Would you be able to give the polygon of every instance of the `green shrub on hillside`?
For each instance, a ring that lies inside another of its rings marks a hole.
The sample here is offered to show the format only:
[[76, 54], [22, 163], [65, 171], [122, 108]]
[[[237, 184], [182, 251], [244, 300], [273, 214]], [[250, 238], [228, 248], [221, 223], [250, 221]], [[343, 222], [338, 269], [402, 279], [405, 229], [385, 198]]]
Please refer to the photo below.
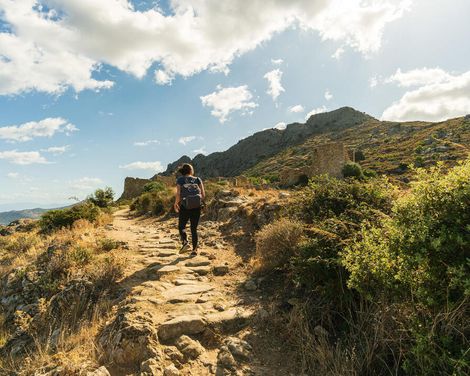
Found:
[[173, 194], [171, 190], [166, 187], [163, 191], [159, 190], [155, 190], [144, 193], [135, 199], [130, 206], [131, 210], [135, 211], [139, 215], [159, 215], [163, 214], [172, 210], [173, 201]]
[[380, 289], [386, 288], [400, 296], [407, 295], [429, 307], [441, 306], [445, 304], [455, 304], [470, 294], [470, 271], [468, 261], [470, 246], [470, 160], [444, 175], [440, 167], [435, 167], [428, 171], [418, 169], [418, 180], [412, 184], [411, 192], [398, 200], [393, 210], [394, 216], [390, 219], [382, 222], [380, 226], [362, 231], [362, 239], [351, 246], [345, 256], [345, 264], [352, 273], [350, 282], [351, 286], [362, 291], [371, 291], [376, 284]]
[[384, 178], [365, 182], [354, 180], [340, 180], [325, 176], [313, 178], [307, 187], [300, 192], [293, 204], [292, 215], [310, 225], [308, 232], [308, 240], [301, 245], [293, 261], [292, 278], [308, 290], [321, 290], [334, 300], [343, 299], [342, 295], [346, 289], [346, 285], [348, 274], [341, 262], [340, 254], [344, 248], [355, 236], [362, 223], [375, 223], [390, 212], [395, 190]]
[[41, 232], [46, 233], [65, 227], [70, 228], [74, 222], [80, 219], [84, 219], [92, 223], [96, 222], [100, 214], [100, 208], [88, 201], [66, 209], [52, 210], [44, 213], [39, 221]]
[[93, 204], [101, 208], [107, 208], [111, 206], [113, 204], [114, 200], [114, 192], [111, 187], [107, 187], [104, 189], [97, 189], [94, 193], [94, 194], [88, 197], [87, 200], [91, 202]]
[[395, 203], [392, 217], [371, 228], [363, 228], [360, 237], [344, 253], [343, 263], [350, 273], [349, 285], [374, 302], [383, 298], [400, 305], [407, 314], [399, 320], [406, 329], [410, 344], [404, 357], [404, 367], [408, 374], [468, 374], [470, 367], [468, 352], [470, 347], [468, 317], [470, 289], [470, 159], [445, 175], [440, 166], [427, 170], [417, 170], [418, 180], [412, 184], [412, 190]]
[[153, 181], [144, 185], [143, 190], [143, 192], [161, 192], [165, 190], [167, 188], [165, 184], [161, 182], [157, 181]]
[[342, 173], [345, 178], [355, 178], [362, 179], [364, 178], [364, 174], [361, 166], [357, 163], [351, 162], [349, 162], [344, 165], [342, 169]]

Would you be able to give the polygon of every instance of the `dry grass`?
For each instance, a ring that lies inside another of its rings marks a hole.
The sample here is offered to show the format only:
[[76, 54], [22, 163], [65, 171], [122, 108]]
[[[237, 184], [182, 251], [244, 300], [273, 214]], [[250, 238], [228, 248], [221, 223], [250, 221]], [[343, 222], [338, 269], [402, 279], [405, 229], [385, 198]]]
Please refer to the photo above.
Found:
[[[33, 318], [25, 312], [17, 311], [15, 320], [11, 317], [0, 317], [0, 347], [8, 341], [15, 330], [19, 328], [32, 337], [34, 341], [28, 346], [28, 353], [13, 359], [1, 359], [0, 364], [0, 374], [32, 375], [38, 370], [52, 364], [63, 368], [61, 375], [76, 375], [87, 363], [91, 368], [98, 363], [95, 337], [104, 320], [108, 319], [111, 311], [111, 299], [108, 292], [122, 276], [126, 262], [122, 255], [120, 244], [104, 238], [101, 228], [85, 220], [77, 220], [70, 229], [63, 228], [47, 236], [38, 234], [36, 230], [30, 233], [16, 233], [10, 236], [0, 238], [0, 280], [6, 281], [6, 277], [20, 282], [26, 272], [36, 275], [37, 280], [32, 280], [36, 287], [34, 297], [30, 297], [26, 303], [39, 303], [39, 312]], [[69, 297], [62, 304], [60, 300], [53, 307], [51, 298], [69, 284], [82, 279], [92, 286], [77, 290], [71, 301]]]
[[[58, 333], [50, 333], [40, 336], [33, 332], [34, 345], [29, 354], [23, 358], [17, 359], [5, 359], [0, 365], [0, 373], [5, 372], [9, 374], [15, 372], [18, 376], [35, 374], [38, 370], [45, 369], [52, 365], [62, 367], [61, 375], [76, 375], [81, 374], [87, 369], [92, 369], [97, 367], [99, 362], [98, 359], [101, 352], [98, 344], [95, 340], [102, 326], [109, 318], [113, 311], [110, 300], [105, 299], [98, 303], [94, 309], [90, 320], [84, 321], [79, 315], [75, 315], [71, 321], [63, 324], [58, 330]], [[75, 331], [70, 329], [75, 326]]]
[[303, 236], [303, 225], [299, 222], [291, 219], [283, 218], [267, 225], [255, 234], [256, 251], [253, 263], [256, 270], [265, 272], [270, 271], [276, 268], [284, 266], [295, 253], [298, 246], [302, 240]]

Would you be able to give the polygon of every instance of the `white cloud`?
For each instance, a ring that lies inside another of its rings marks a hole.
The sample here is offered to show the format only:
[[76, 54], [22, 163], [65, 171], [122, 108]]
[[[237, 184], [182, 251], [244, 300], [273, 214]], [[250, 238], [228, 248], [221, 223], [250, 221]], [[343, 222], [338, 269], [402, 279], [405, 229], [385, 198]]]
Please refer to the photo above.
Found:
[[66, 145], [62, 146], [50, 147], [45, 149], [41, 149], [42, 152], [45, 152], [50, 153], [54, 155], [60, 155], [62, 154], [70, 148], [70, 146], [69, 145]]
[[289, 112], [294, 113], [300, 113], [305, 111], [304, 107], [303, 106], [299, 104], [299, 105], [290, 106], [288, 109]]
[[19, 173], [15, 172], [9, 172], [11, 173], [7, 173], [7, 177], [13, 179], [17, 179], [19, 177]]
[[305, 117], [306, 122], [310, 117], [317, 114], [322, 113], [327, 111], [327, 108], [324, 106], [320, 107], [311, 110]]
[[119, 168], [131, 170], [150, 170], [155, 172], [156, 173], [164, 171], [163, 165], [162, 165], [160, 161], [150, 162], [146, 162], [138, 161], [136, 162], [130, 163], [125, 165], [119, 166]]
[[142, 147], [151, 145], [152, 144], [160, 144], [160, 141], [155, 139], [151, 140], [149, 140], [138, 142], [134, 142], [134, 144], [132, 145]]
[[0, 139], [22, 142], [31, 140], [37, 137], [51, 137], [57, 133], [64, 133], [68, 135], [78, 130], [75, 126], [64, 119], [60, 118], [47, 118], [38, 122], [34, 121], [28, 122], [21, 125], [16, 125], [0, 127]]
[[396, 73], [384, 81], [387, 83], [395, 83], [402, 87], [408, 87], [426, 85], [435, 83], [439, 83], [446, 82], [452, 79], [454, 77], [447, 72], [439, 68], [423, 68], [419, 69], [414, 69], [406, 72], [402, 72], [401, 69], [397, 69]]
[[[436, 121], [441, 121], [446, 119], [465, 115], [470, 113], [470, 70], [460, 75], [453, 75], [439, 69], [430, 69], [424, 68], [421, 70], [417, 69], [403, 73], [399, 70], [396, 74], [389, 78], [386, 82], [393, 82], [404, 87], [417, 86], [419, 87], [407, 91], [399, 100], [395, 102], [384, 111], [381, 119], [395, 121], [409, 121], [413, 120]], [[436, 79], [431, 79], [434, 74]]]
[[333, 97], [333, 95], [329, 92], [331, 91], [327, 90], [326, 91], [324, 95], [324, 98], [328, 101], [330, 101]]
[[283, 130], [286, 129], [286, 123], [284, 122], [280, 122], [278, 123], [274, 126], [274, 130], [275, 129]]
[[39, 164], [45, 164], [49, 162], [37, 151], [25, 152], [20, 152], [16, 150], [12, 150], [10, 151], [0, 151], [0, 158], [14, 164], [22, 165]]
[[371, 88], [375, 88], [379, 83], [381, 79], [377, 76], [374, 76], [369, 79], [369, 87]]
[[216, 91], [205, 96], [200, 96], [203, 106], [212, 107], [211, 113], [214, 117], [218, 118], [221, 123], [227, 122], [229, 114], [236, 111], [242, 111], [242, 113], [248, 113], [259, 105], [252, 101], [253, 96], [246, 85], [241, 85], [243, 86], [225, 88], [218, 86]]
[[333, 40], [366, 54], [380, 49], [383, 31], [386, 25], [400, 17], [409, 6], [410, 0], [333, 0], [329, 1], [293, 0], [253, 0], [247, 3], [236, 0], [172, 0], [170, 4], [171, 10], [165, 14], [156, 7], [138, 12], [129, 0], [24, 0], [18, 1], [0, 0], [0, 12], [4, 21], [12, 31], [0, 33], [0, 49], [3, 57], [0, 61], [0, 94], [14, 94], [34, 90], [58, 94], [70, 87], [78, 92], [87, 89], [97, 90], [111, 88], [113, 82], [92, 77], [106, 63], [139, 78], [143, 77], [154, 63], [158, 64], [155, 74], [155, 81], [160, 84], [168, 84], [177, 75], [188, 77], [204, 70], [226, 72], [233, 59], [255, 48], [292, 25], [299, 25], [301, 29], [317, 31], [323, 40]]
[[264, 75], [264, 78], [268, 81], [269, 85], [267, 92], [272, 98], [275, 101], [280, 94], [285, 91], [281, 83], [281, 81], [283, 73], [280, 69], [276, 69], [269, 72]]
[[282, 64], [284, 60], [282, 59], [271, 59], [271, 63], [274, 65], [280, 65]]
[[185, 137], [180, 137], [178, 141], [180, 143], [184, 145], [185, 145], [192, 141], [196, 139], [196, 136], [183, 136]]
[[335, 60], [340, 60], [343, 55], [345, 51], [346, 50], [342, 47], [340, 47], [332, 54], [332, 58], [337, 59]]
[[77, 179], [69, 182], [69, 186], [70, 188], [82, 191], [86, 191], [95, 189], [99, 187], [99, 186], [103, 184], [103, 181], [99, 178], [82, 177], [82, 178]]

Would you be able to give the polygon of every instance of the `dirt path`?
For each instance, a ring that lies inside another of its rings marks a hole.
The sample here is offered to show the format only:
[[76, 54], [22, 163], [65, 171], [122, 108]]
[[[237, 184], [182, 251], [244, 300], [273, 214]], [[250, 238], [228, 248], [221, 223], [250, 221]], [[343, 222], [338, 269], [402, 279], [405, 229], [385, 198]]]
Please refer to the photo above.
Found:
[[117, 310], [116, 318], [105, 327], [101, 342], [112, 375], [290, 375], [293, 368], [284, 361], [280, 345], [262, 327], [267, 312], [259, 309], [259, 292], [255, 281], [246, 282], [248, 268], [230, 245], [223, 241], [217, 223], [203, 220], [200, 226], [201, 247], [199, 255], [192, 258], [187, 254], [179, 254], [179, 243], [175, 218], [159, 221], [152, 219], [137, 219], [129, 217], [127, 209], [116, 212], [113, 227], [108, 230], [107, 236], [126, 242], [129, 246], [127, 253], [126, 276], [121, 283], [125, 294]]

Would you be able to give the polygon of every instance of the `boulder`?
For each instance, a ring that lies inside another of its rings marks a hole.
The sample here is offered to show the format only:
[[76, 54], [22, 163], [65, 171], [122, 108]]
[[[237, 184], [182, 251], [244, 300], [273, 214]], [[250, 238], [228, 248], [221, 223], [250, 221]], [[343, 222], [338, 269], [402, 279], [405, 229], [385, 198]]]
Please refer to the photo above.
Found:
[[195, 315], [187, 315], [185, 316], [180, 316], [161, 324], [158, 330], [158, 336], [162, 341], [166, 341], [170, 339], [179, 337], [182, 335], [196, 334], [200, 333], [204, 330], [206, 326], [206, 322], [201, 316]]
[[194, 340], [187, 336], [183, 334], [176, 342], [176, 346], [181, 353], [188, 359], [195, 359], [202, 355], [205, 351], [204, 347], [196, 340]]
[[170, 365], [164, 369], [163, 375], [166, 376], [179, 376], [180, 374], [179, 370], [174, 366], [176, 365]]
[[228, 337], [225, 341], [225, 343], [232, 354], [235, 358], [242, 360], [249, 360], [251, 355], [252, 350], [252, 346], [247, 342], [239, 338], [235, 337]]
[[120, 366], [125, 366], [131, 364], [140, 363], [150, 358], [161, 358], [158, 348], [158, 337], [152, 320], [145, 316], [139, 316], [135, 317], [126, 312], [120, 312], [112, 322], [103, 329], [99, 336], [99, 342], [108, 360], [115, 363]]

